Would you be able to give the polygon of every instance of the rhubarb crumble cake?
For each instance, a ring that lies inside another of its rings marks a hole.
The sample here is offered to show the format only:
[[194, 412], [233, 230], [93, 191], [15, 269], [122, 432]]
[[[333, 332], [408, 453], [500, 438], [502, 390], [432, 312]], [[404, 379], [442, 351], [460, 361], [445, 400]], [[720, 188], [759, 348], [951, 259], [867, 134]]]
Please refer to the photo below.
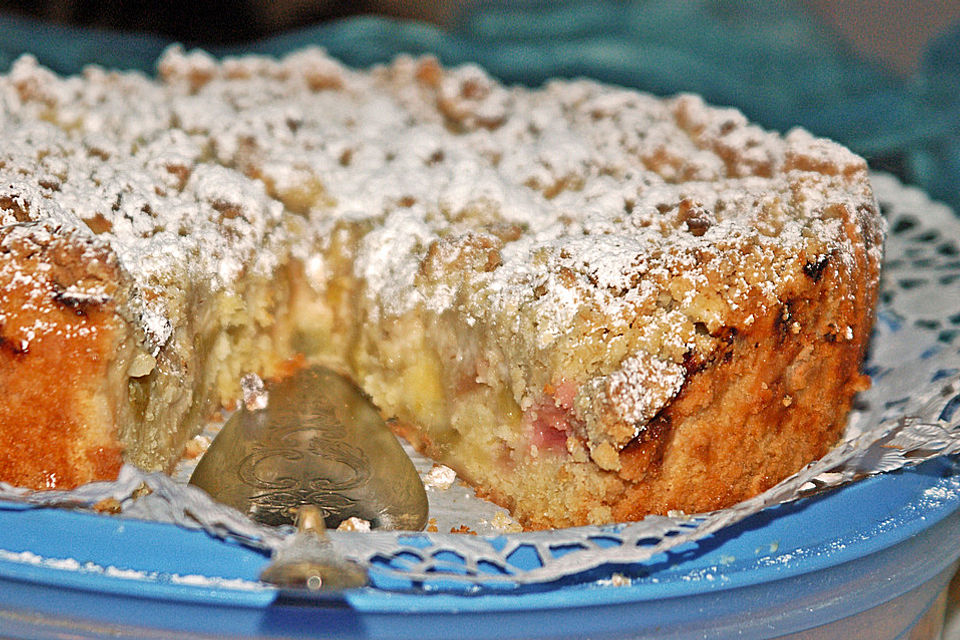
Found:
[[474, 66], [444, 70], [434, 59], [404, 57], [367, 71], [349, 70], [315, 49], [276, 60], [253, 56], [222, 60], [173, 48], [159, 61], [157, 78], [91, 68], [78, 77], [58, 77], [25, 56], [0, 83], [0, 480], [33, 488], [67, 487], [113, 476], [125, 460], [147, 469], [168, 469], [215, 408], [235, 402], [244, 373], [276, 378], [307, 361], [327, 364], [356, 379], [402, 435], [533, 528], [622, 521], [671, 510], [694, 512], [724, 507], [765, 489], [827, 451], [842, 432], [853, 395], [869, 383], [859, 370], [873, 318], [884, 232], [863, 161], [840, 146], [797, 129], [784, 136], [750, 125], [738, 111], [711, 107], [690, 94], [665, 99], [585, 80], [552, 82], [536, 89], [503, 86]]

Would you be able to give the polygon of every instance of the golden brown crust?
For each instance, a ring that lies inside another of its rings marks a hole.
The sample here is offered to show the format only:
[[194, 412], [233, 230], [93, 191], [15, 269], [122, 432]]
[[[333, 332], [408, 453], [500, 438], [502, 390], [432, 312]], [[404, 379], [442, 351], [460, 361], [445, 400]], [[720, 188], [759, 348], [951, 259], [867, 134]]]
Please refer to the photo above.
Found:
[[119, 289], [116, 262], [106, 250], [43, 229], [26, 226], [0, 228], [0, 332], [0, 387], [4, 396], [0, 406], [0, 478], [13, 484], [38, 488], [69, 488], [92, 480], [114, 477], [121, 466], [121, 446], [115, 433], [113, 411], [102, 387], [125, 336], [125, 324], [117, 314], [114, 301]]
[[[645, 513], [665, 513], [673, 509], [693, 513], [726, 507], [761, 492], [828, 451], [842, 432], [853, 395], [869, 383], [859, 371], [863, 340], [848, 340], [837, 328], [868, 324], [866, 309], [843, 309], [825, 302], [824, 292], [849, 287], [838, 278], [836, 269], [829, 269], [807, 297], [791, 299], [778, 316], [770, 314], [748, 331], [737, 335], [715, 363], [691, 376], [681, 392], [657, 420], [663, 426], [649, 439], [629, 445], [621, 454], [622, 468], [620, 475], [626, 482], [625, 492], [613, 509], [616, 519], [633, 520]], [[795, 322], [802, 328], [795, 334], [789, 327]]]
[[672, 509], [693, 513], [721, 508], [758, 494], [827, 452], [842, 433], [854, 394], [869, 387], [869, 379], [859, 371], [873, 319], [878, 265], [867, 257], [867, 247], [878, 240], [852, 218], [846, 230], [858, 247], [855, 265], [844, 264], [835, 256], [804, 264], [805, 277], [787, 294], [784, 304], [745, 329], [730, 331], [729, 346], [716, 354], [713, 360], [689, 378], [675, 400], [654, 420], [654, 428], [622, 450], [620, 476], [625, 482], [625, 491], [612, 510], [618, 520], [636, 519], [646, 513], [666, 513]]

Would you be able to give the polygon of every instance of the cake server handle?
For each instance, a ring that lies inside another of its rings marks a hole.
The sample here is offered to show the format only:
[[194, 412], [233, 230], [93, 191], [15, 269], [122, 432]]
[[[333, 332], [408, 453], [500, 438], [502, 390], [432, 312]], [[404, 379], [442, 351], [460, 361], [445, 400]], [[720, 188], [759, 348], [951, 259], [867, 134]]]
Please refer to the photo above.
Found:
[[344, 590], [366, 586], [369, 582], [367, 569], [359, 563], [345, 558], [336, 552], [327, 538], [323, 514], [316, 506], [310, 505], [299, 508], [297, 519], [297, 533], [292, 536], [281, 546], [275, 549], [271, 562], [260, 574], [260, 580], [278, 586], [287, 597], [302, 597], [306, 594], [317, 595], [336, 595]]

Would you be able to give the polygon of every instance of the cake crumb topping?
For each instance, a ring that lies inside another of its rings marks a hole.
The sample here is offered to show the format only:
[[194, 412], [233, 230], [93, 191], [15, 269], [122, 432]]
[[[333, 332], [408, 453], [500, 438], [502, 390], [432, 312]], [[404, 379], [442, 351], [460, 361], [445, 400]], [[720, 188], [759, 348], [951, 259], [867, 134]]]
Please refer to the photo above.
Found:
[[256, 373], [250, 373], [243, 376], [241, 380], [241, 387], [243, 404], [247, 411], [259, 411], [267, 408], [269, 400], [269, 394], [263, 381]]
[[338, 531], [365, 532], [371, 531], [371, 523], [367, 520], [354, 516], [352, 516], [341, 521], [337, 528]]
[[444, 465], [435, 464], [423, 478], [423, 482], [427, 489], [446, 490], [450, 488], [456, 480], [456, 472], [452, 469]]

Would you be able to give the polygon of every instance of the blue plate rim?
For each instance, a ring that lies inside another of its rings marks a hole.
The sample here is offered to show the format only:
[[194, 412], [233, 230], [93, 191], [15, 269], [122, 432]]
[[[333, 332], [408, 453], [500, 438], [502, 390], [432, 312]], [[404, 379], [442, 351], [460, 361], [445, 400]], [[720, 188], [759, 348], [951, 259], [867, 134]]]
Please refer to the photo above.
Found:
[[[716, 563], [716, 553], [703, 555], [699, 571], [715, 575], [716, 580], [691, 579], [691, 573], [670, 574], [669, 570], [660, 570], [622, 586], [607, 588], [595, 580], [562, 585], [548, 585], [536, 591], [488, 591], [457, 593], [429, 593], [366, 588], [344, 594], [349, 604], [359, 610], [382, 612], [442, 611], [447, 609], [510, 610], [549, 609], [575, 602], [579, 606], [676, 598], [769, 583], [838, 566], [890, 548], [935, 525], [960, 510], [960, 461], [942, 461], [942, 468], [952, 466], [952, 472], [928, 480], [915, 468], [876, 476], [791, 505], [780, 505], [761, 512], [773, 523], [782, 518], [803, 519], [803, 501], [834, 500], [850, 504], [895, 492], [908, 478], [924, 490], [900, 504], [885, 522], [878, 522], [871, 532], [847, 530], [820, 543], [804, 547], [782, 548], [725, 563]], [[160, 566], [140, 577], [126, 577], [95, 571], [58, 568], [32, 562], [0, 558], [0, 579], [28, 582], [36, 585], [168, 601], [261, 608], [271, 604], [279, 591], [246, 580], [243, 589], [213, 577], [206, 585], [174, 578]], [[134, 536], [155, 535], [154, 527], [179, 529], [175, 525], [133, 520], [86, 512], [65, 511], [52, 517], [70, 526], [79, 523], [120, 526]], [[211, 538], [201, 531], [190, 531], [197, 544], [233, 544]], [[23, 512], [22, 505], [3, 503], [0, 513]], [[944, 567], [960, 553], [959, 547], [944, 555]], [[661, 556], [639, 566], [670, 562]], [[71, 558], [68, 547], [60, 557], [42, 556], [53, 559]], [[932, 501], [928, 494], [939, 492], [944, 498]], [[195, 574], [205, 575], [202, 561]], [[725, 542], [721, 541], [717, 549], [723, 550]]]

